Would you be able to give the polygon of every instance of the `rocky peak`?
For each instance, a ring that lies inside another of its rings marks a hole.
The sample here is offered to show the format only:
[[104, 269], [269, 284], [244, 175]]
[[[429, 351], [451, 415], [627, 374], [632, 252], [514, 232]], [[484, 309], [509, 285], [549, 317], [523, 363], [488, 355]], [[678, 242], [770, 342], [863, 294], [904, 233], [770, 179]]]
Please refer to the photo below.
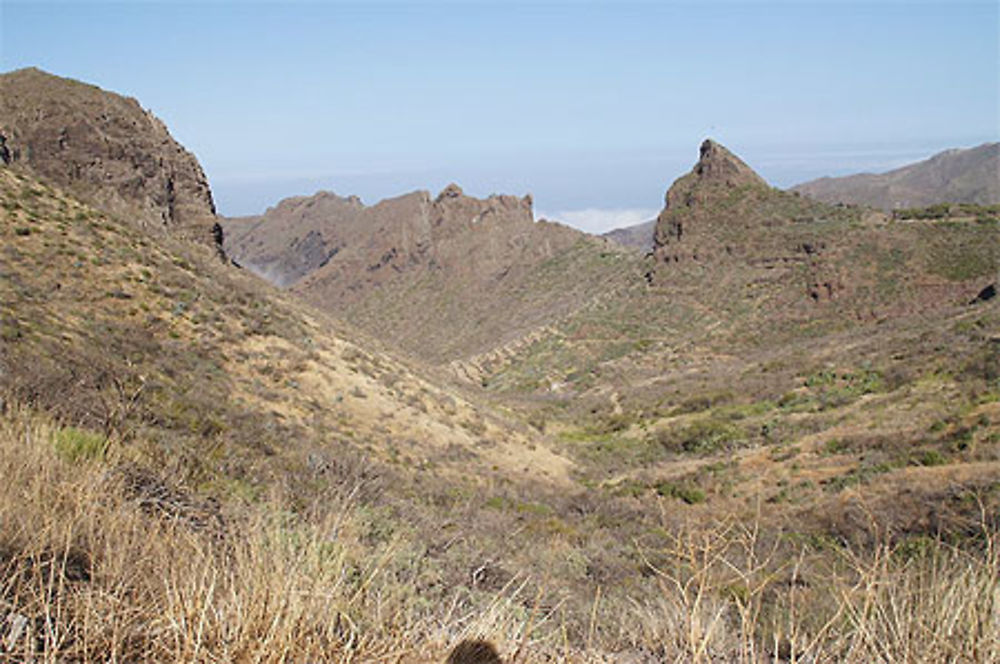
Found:
[[759, 269], [770, 279], [785, 274], [790, 267], [817, 263], [822, 246], [814, 243], [813, 235], [832, 221], [843, 221], [851, 217], [851, 212], [824, 205], [803, 197], [772, 188], [746, 164], [718, 143], [707, 139], [701, 145], [698, 161], [689, 173], [675, 181], [667, 191], [665, 207], [657, 217], [654, 234], [654, 255], [658, 262], [647, 278], [651, 284], [662, 284], [682, 273], [698, 274], [716, 264], [742, 265], [739, 269]]
[[439, 203], [447, 199], [454, 199], [463, 197], [464, 193], [460, 186], [454, 183], [449, 183], [440, 193], [436, 199], [435, 202]]
[[698, 161], [689, 173], [674, 182], [665, 195], [665, 206], [657, 218], [654, 235], [654, 250], [662, 257], [667, 254], [662, 248], [681, 241], [685, 234], [707, 230], [711, 227], [732, 222], [716, 209], [724, 199], [729, 199], [735, 188], [743, 187], [748, 191], [765, 191], [770, 189], [764, 180], [740, 159], [723, 146], [707, 138], [700, 146]]
[[434, 200], [429, 212], [435, 227], [458, 229], [463, 228], [470, 223], [475, 224], [489, 220], [498, 222], [501, 229], [533, 223], [534, 219], [532, 210], [533, 200], [530, 194], [520, 197], [502, 194], [492, 194], [484, 199], [466, 195], [458, 184], [451, 183]]
[[43, 179], [68, 190], [109, 213], [149, 229], [160, 229], [184, 238], [215, 245], [215, 209], [207, 178], [195, 157], [175, 141], [163, 123], [133, 99], [31, 68], [0, 75], [0, 131], [5, 159], [11, 166], [27, 169]]
[[707, 139], [700, 145], [700, 158], [693, 171], [701, 180], [711, 182], [721, 182], [731, 186], [737, 186], [743, 184], [766, 184], [764, 180], [758, 175], [745, 163], [723, 146], [711, 139]]

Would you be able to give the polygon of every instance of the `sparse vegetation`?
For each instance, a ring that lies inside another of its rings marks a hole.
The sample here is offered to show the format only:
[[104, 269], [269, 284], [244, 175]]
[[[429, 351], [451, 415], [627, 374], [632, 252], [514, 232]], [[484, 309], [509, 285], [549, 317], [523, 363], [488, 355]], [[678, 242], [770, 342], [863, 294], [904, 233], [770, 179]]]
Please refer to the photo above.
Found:
[[1000, 213], [1000, 205], [983, 205], [968, 203], [941, 203], [923, 207], [902, 209], [893, 211], [893, 218], [901, 220], [935, 220], [951, 218], [973, 218], [977, 220], [997, 217]]
[[[1000, 657], [997, 546], [1000, 361], [995, 303], [977, 297], [995, 241], [989, 224], [955, 220], [893, 225], [857, 208], [825, 206], [754, 182], [710, 192], [699, 245], [667, 266], [572, 234], [540, 260], [490, 275], [491, 287], [471, 294], [429, 273], [352, 303], [352, 322], [426, 355], [399, 360], [362, 334], [223, 264], [209, 251], [168, 236], [154, 238], [18, 171], [0, 168], [3, 278], [0, 287], [0, 656], [20, 661], [436, 661], [462, 635], [488, 636], [519, 661], [847, 661], [991, 661]], [[711, 226], [715, 215], [733, 216], [733, 225]]]

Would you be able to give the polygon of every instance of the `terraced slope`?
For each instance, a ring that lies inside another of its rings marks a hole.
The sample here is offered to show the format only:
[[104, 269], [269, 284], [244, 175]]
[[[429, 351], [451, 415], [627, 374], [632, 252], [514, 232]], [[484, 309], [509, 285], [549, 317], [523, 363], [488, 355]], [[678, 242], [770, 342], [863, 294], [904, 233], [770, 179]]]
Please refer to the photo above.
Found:
[[475, 378], [498, 403], [513, 404], [575, 459], [580, 480], [637, 496], [658, 494], [728, 512], [752, 496], [769, 502], [772, 513], [823, 515], [849, 496], [878, 507], [872, 513], [905, 531], [935, 530], [931, 515], [957, 493], [996, 495], [1000, 394], [1000, 345], [995, 287], [1000, 249], [997, 226], [990, 218], [966, 217], [904, 222], [850, 208], [831, 207], [771, 188], [723, 147], [707, 142], [693, 171], [671, 187], [658, 222], [656, 251], [629, 286], [572, 314], [508, 353], [481, 356]]

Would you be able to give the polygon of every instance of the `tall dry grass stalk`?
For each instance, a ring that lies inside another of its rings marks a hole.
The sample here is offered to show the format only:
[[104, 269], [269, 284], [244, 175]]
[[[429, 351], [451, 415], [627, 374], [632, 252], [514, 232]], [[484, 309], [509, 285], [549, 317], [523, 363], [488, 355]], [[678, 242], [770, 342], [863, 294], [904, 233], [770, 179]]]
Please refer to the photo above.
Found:
[[713, 526], [681, 529], [660, 556], [667, 564], [652, 565], [661, 592], [658, 601], [635, 608], [636, 641], [650, 645], [665, 661], [688, 662], [904, 662], [1000, 662], [1000, 536], [984, 522], [980, 549], [965, 549], [934, 541], [917, 550], [888, 542], [863, 553], [846, 548], [832, 552], [789, 551], [779, 535], [764, 537], [757, 525], [725, 520]]

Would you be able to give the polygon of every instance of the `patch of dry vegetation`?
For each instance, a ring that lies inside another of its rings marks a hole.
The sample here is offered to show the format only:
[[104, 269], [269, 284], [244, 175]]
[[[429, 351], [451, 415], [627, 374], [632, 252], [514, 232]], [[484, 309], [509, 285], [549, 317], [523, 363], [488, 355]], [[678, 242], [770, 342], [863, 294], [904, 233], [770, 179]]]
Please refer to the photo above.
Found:
[[468, 633], [483, 633], [513, 641], [520, 625], [502, 610], [513, 592], [498, 595], [494, 603], [472, 612], [457, 592], [448, 604], [430, 605], [415, 594], [421, 572], [413, 543], [396, 537], [373, 546], [359, 505], [348, 492], [331, 495], [310, 516], [294, 514], [279, 496], [256, 504], [196, 504], [181, 490], [166, 491], [167, 480], [148, 472], [138, 475], [121, 452], [94, 454], [69, 442], [80, 454], [67, 453], [67, 442], [101, 436], [65, 428], [14, 407], [0, 421], [0, 524], [0, 654], [24, 661], [258, 661], [423, 661], [438, 654], [446, 639]]
[[584, 630], [567, 630], [565, 610], [540, 591], [530, 600], [521, 574], [478, 602], [456, 587], [432, 603], [415, 590], [425, 583], [420, 547], [404, 535], [372, 541], [364, 524], [363, 507], [347, 493], [328, 496], [321, 510], [293, 514], [276, 494], [259, 503], [195, 503], [150, 471], [137, 476], [125, 453], [113, 445], [89, 446], [96, 434], [63, 427], [11, 405], [0, 421], [0, 615], [0, 653], [20, 661], [441, 661], [446, 646], [464, 635], [484, 635], [498, 641], [506, 654], [520, 650], [524, 661], [603, 661], [614, 652], [637, 661], [771, 661], [774, 656], [795, 661], [990, 662], [1000, 658], [1000, 543], [995, 524], [984, 521], [974, 545], [959, 547], [932, 540], [829, 550], [803, 544], [792, 535], [726, 519], [711, 525], [674, 524], [659, 545], [639, 548], [649, 575], [646, 592], [629, 599], [609, 588], [594, 594]]
[[[331, 322], [182, 243], [151, 238], [21, 173], [1, 169], [0, 299], [0, 477], [0, 653], [18, 661], [434, 661], [461, 636], [487, 636], [520, 661], [769, 661], [777, 655], [804, 661], [990, 661], [997, 658], [997, 524], [1000, 394], [995, 304], [966, 308], [927, 320], [847, 330], [818, 340], [805, 329], [778, 350], [749, 346], [745, 355], [683, 327], [689, 313], [705, 324], [721, 315], [661, 300], [659, 314], [646, 315], [656, 293], [603, 298], [532, 341], [482, 361], [482, 383], [462, 395], [423, 378], [424, 371], [337, 335]], [[502, 418], [478, 399], [523, 410], [534, 429]]]

